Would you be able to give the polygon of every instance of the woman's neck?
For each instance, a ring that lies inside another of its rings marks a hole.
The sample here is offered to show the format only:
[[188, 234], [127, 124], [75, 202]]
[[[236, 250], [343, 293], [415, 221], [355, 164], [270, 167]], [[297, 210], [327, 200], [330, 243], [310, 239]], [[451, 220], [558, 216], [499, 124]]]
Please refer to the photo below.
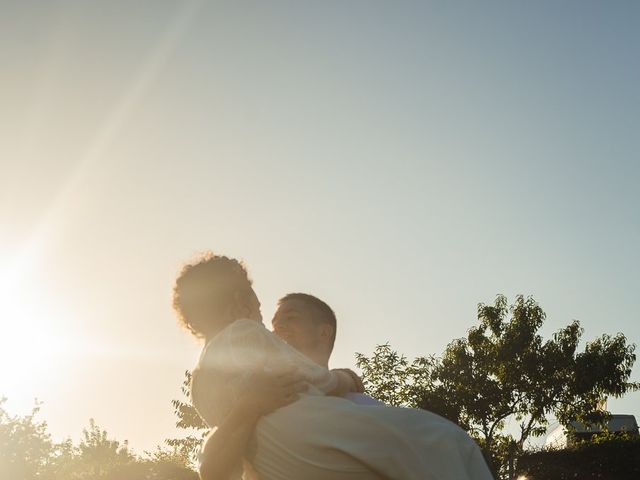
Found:
[[205, 333], [205, 344], [218, 335], [220, 332], [233, 323], [238, 320], [244, 319], [246, 317], [242, 317], [234, 318], [229, 317], [225, 318], [220, 318], [216, 319], [216, 322], [212, 322], [210, 327]]

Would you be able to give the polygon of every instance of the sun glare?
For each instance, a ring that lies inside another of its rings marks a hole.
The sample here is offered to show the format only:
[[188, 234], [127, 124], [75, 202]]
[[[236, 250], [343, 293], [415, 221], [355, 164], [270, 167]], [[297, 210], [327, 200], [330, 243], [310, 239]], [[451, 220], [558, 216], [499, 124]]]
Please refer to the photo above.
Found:
[[25, 410], [33, 406], [34, 398], [42, 396], [41, 389], [49, 388], [50, 383], [61, 381], [63, 377], [58, 370], [61, 362], [70, 352], [71, 346], [62, 330], [64, 323], [59, 316], [59, 309], [41, 289], [29, 285], [26, 278], [21, 278], [13, 272], [5, 270], [0, 282], [0, 303], [1, 307], [0, 320], [0, 397], [6, 396], [11, 404]]

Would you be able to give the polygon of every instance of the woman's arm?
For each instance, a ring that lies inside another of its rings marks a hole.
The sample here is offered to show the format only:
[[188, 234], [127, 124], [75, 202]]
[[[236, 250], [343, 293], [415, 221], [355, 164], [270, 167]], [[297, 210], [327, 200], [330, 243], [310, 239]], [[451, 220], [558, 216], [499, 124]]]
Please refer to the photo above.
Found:
[[205, 368], [222, 371], [226, 370], [239, 373], [251, 371], [266, 365], [273, 371], [280, 371], [293, 366], [298, 369], [306, 381], [324, 393], [331, 393], [343, 390], [347, 381], [341, 376], [316, 363], [272, 333], [261, 323], [246, 319], [236, 321], [227, 327], [219, 337], [215, 349], [218, 354], [203, 358]]
[[261, 372], [249, 376], [240, 390], [240, 396], [233, 408], [216, 430], [211, 432], [207, 438], [201, 454], [200, 474], [201, 480], [228, 480], [237, 472], [242, 470], [242, 460], [256, 424], [262, 416], [291, 403], [298, 399], [298, 394], [307, 388], [301, 376], [296, 370], [292, 369], [279, 374]]
[[273, 333], [267, 330], [263, 324], [254, 321], [242, 319], [235, 322], [226, 329], [226, 339], [228, 347], [226, 359], [233, 358], [236, 363], [235, 367], [238, 371], [249, 370], [258, 365], [269, 365], [276, 370], [287, 365], [297, 367], [306, 380], [327, 395], [340, 396], [353, 392], [359, 393], [364, 390], [360, 379], [355, 373], [347, 369], [329, 370], [325, 367], [318, 364], [285, 342]]

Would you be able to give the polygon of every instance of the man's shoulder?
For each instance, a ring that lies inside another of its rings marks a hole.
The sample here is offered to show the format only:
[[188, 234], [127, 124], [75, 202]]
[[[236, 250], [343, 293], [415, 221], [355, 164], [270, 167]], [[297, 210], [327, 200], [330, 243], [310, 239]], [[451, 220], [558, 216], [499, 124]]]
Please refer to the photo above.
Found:
[[344, 397], [356, 404], [361, 405], [380, 406], [384, 406], [384, 403], [370, 396], [363, 393], [349, 393]]

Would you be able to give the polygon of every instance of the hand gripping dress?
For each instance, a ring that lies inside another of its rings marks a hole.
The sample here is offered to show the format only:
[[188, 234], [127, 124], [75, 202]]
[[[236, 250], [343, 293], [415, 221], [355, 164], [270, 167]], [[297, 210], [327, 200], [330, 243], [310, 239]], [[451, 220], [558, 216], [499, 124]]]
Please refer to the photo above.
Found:
[[461, 428], [449, 421], [428, 411], [386, 406], [358, 405], [346, 399], [325, 395], [336, 387], [336, 377], [328, 370], [316, 364], [267, 330], [262, 323], [244, 319], [233, 322], [206, 344], [193, 375], [192, 398], [196, 409], [210, 426], [218, 425], [231, 410], [238, 397], [241, 384], [252, 372], [266, 368], [275, 371], [294, 365], [302, 372], [310, 387], [297, 401], [262, 418], [257, 424], [247, 457], [262, 480], [363, 480], [382, 479], [405, 480], [493, 480], [477, 445]]

